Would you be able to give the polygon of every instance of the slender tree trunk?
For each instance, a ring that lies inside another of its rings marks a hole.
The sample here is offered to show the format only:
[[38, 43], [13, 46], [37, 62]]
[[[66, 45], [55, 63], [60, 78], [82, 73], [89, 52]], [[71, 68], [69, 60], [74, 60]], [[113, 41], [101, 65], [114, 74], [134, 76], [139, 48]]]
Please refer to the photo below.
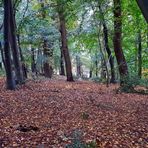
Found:
[[112, 55], [111, 51], [109, 47], [108, 36], [108, 29], [104, 18], [104, 14], [103, 13], [100, 5], [99, 4], [99, 8], [102, 18], [103, 31], [104, 37], [104, 44], [106, 52], [107, 52], [110, 65], [111, 71], [111, 76], [110, 83], [115, 83], [115, 74], [114, 63], [114, 59]]
[[76, 58], [76, 64], [77, 72], [77, 76], [79, 79], [82, 75], [81, 66], [81, 62], [80, 57], [77, 53]]
[[92, 70], [90, 68], [89, 74], [89, 78], [92, 78]]
[[19, 49], [20, 57], [22, 65], [21, 64], [22, 68], [23, 76], [26, 80], [27, 78], [27, 69], [24, 61], [24, 57], [22, 51], [20, 43], [20, 36], [21, 35], [17, 34], [18, 47]]
[[111, 53], [111, 51], [109, 47], [108, 38], [108, 30], [106, 25], [104, 21], [103, 26], [104, 40], [105, 48], [108, 55], [108, 59], [110, 64], [111, 72], [111, 76], [110, 83], [115, 83], [115, 74], [114, 63], [114, 59]]
[[119, 69], [120, 77], [121, 81], [120, 85], [121, 83], [121, 87], [123, 83], [124, 86], [124, 80], [122, 79], [128, 76], [128, 69], [125, 57], [124, 56], [122, 48], [122, 22], [121, 7], [121, 0], [114, 0], [114, 12], [113, 10], [114, 14], [114, 37], [113, 41], [115, 54], [117, 61]]
[[11, 46], [13, 57], [14, 64], [16, 73], [16, 77], [19, 84], [22, 84], [23, 82], [23, 76], [22, 69], [19, 57], [19, 53], [17, 45], [16, 34], [15, 18], [13, 10], [13, 5], [11, 0], [10, 1], [10, 27], [9, 25], [10, 29], [10, 34], [11, 38], [10, 42], [11, 40]]
[[139, 30], [138, 37], [138, 75], [140, 79], [142, 76], [142, 45], [141, 41], [142, 43], [141, 36], [141, 30]]
[[60, 63], [60, 75], [66, 76], [65, 75], [64, 62], [64, 59], [62, 50], [61, 48], [61, 52]]
[[[103, 69], [102, 70], [104, 70], [102, 71], [103, 72], [103, 74], [105, 77], [103, 77], [106, 78], [106, 86], [108, 87], [109, 86], [109, 72], [108, 72], [108, 67], [107, 67], [106, 59], [105, 59], [105, 56], [103, 52], [102, 47], [101, 47], [100, 33], [98, 33], [98, 42], [99, 42], [100, 51], [102, 55], [102, 60], [103, 62], [102, 63], [103, 63], [103, 65], [102, 66], [103, 66]], [[104, 66], [103, 65], [104, 65]], [[106, 72], [106, 73], [105, 73]]]
[[89, 72], [89, 78], [92, 78], [93, 72], [93, 63], [91, 58], [91, 60]]
[[108, 32], [106, 24], [104, 22], [103, 26], [104, 38], [105, 48], [108, 55], [109, 62], [110, 64], [111, 72], [111, 76], [110, 83], [115, 83], [115, 74], [114, 63], [114, 59], [111, 53], [111, 51], [108, 44]]
[[4, 65], [4, 68], [6, 66], [5, 62], [4, 53], [4, 49], [3, 49], [1, 41], [0, 42], [0, 49], [1, 53], [2, 61]]
[[[96, 68], [95, 75], [96, 75], [96, 77], [98, 77], [98, 60], [97, 59], [95, 60], [95, 68]], [[97, 58], [97, 57], [96, 57]]]
[[20, 55], [21, 61], [24, 62], [24, 58], [22, 52], [21, 46], [20, 43], [21, 45], [20, 40], [20, 35], [18, 33], [17, 35], [18, 47]]
[[53, 55], [53, 51], [52, 53], [50, 49], [49, 49], [47, 40], [44, 40], [43, 47], [44, 52], [43, 50], [44, 56], [44, 62], [43, 66], [44, 72], [45, 77], [50, 78], [51, 78], [53, 73], [53, 69], [51, 65], [49, 65], [49, 57], [52, 57]]
[[15, 88], [15, 79], [14, 81], [11, 65], [11, 55], [9, 43], [10, 38], [9, 34], [10, 28], [10, 4], [11, 6], [10, 0], [5, 0], [4, 3], [4, 50], [5, 62], [6, 78], [6, 85], [7, 89], [14, 90]]
[[61, 39], [62, 47], [61, 47], [62, 49], [65, 61], [66, 73], [67, 77], [67, 81], [73, 81], [72, 70], [71, 62], [68, 48], [67, 37], [67, 33], [66, 29], [65, 18], [63, 13], [63, 9], [59, 8], [58, 14], [59, 12], [60, 27]]
[[35, 59], [35, 51], [34, 50], [36, 49], [32, 48], [31, 49], [31, 70], [33, 73], [36, 72], [36, 68]]
[[106, 73], [106, 64], [105, 66], [106, 62], [105, 64], [103, 59], [102, 57], [101, 64], [101, 79], [104, 80], [107, 78]]

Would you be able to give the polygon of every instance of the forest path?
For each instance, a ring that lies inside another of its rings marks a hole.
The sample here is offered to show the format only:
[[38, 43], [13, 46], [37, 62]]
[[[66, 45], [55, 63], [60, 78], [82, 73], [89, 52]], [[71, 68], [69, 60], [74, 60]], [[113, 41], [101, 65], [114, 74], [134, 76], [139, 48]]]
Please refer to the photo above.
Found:
[[75, 134], [78, 138], [86, 143], [96, 140], [99, 147], [132, 147], [141, 147], [146, 148], [148, 145], [148, 98], [146, 95], [130, 94], [120, 93], [118, 95], [114, 89], [118, 87], [117, 85], [110, 85], [110, 87], [106, 87], [105, 85], [86, 81], [66, 82], [61, 79], [57, 80], [51, 80], [29, 81], [19, 89], [15, 91], [6, 91], [4, 87], [4, 80], [0, 78], [0, 147], [42, 147], [40, 146], [55, 148], [65, 147], [65, 145], [72, 142]]

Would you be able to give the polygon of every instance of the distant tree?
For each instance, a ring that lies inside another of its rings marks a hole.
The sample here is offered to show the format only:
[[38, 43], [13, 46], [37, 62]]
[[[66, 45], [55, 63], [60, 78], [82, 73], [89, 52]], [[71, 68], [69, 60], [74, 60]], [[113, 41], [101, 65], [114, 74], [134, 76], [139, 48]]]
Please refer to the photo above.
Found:
[[139, 30], [138, 35], [138, 75], [140, 79], [142, 76], [142, 41], [141, 34], [141, 30]]
[[76, 74], [79, 79], [82, 75], [82, 69], [81, 65], [82, 65], [81, 61], [80, 56], [79, 54], [76, 54], [76, 70], [77, 74]]

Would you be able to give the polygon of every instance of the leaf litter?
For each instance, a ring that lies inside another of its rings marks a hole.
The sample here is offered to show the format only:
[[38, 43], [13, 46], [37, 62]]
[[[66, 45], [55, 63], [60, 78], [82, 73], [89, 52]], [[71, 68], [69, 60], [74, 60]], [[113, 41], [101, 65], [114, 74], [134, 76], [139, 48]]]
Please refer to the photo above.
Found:
[[122, 147], [131, 148], [148, 148], [148, 96], [144, 95], [119, 93], [118, 95], [115, 90], [119, 86], [111, 84], [109, 88], [102, 84], [97, 84], [92, 82], [82, 81], [77, 81], [72, 83], [61, 80], [42, 80], [35, 82], [30, 80], [26, 84], [21, 86], [17, 91], [9, 91], [5, 89], [4, 79], [0, 78], [0, 83], [0, 147], [29, 147], [34, 148], [39, 147], [64, 148], [75, 140], [72, 135], [77, 131], [81, 132], [80, 139], [85, 143], [96, 142], [96, 147], [107, 148], [111, 147], [118, 148]]

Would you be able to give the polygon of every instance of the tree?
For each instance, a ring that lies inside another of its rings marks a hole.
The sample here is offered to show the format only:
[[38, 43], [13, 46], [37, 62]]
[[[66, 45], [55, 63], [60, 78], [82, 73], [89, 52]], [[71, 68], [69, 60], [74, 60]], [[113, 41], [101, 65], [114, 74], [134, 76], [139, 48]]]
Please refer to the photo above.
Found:
[[141, 41], [142, 43], [141, 39], [142, 41], [141, 36], [141, 30], [139, 30], [138, 35], [138, 75], [140, 79], [142, 75], [142, 44]]
[[15, 69], [16, 77], [18, 83], [21, 84], [23, 83], [23, 78], [22, 67], [21, 65], [19, 56], [20, 56], [18, 49], [18, 47], [16, 37], [16, 28], [15, 23], [16, 25], [15, 21], [15, 17], [13, 9], [14, 7], [11, 0], [10, 1], [10, 18], [9, 22], [10, 20], [10, 26], [9, 24], [10, 30], [10, 43], [13, 56], [13, 60]]
[[116, 57], [119, 69], [120, 76], [121, 82], [120, 84], [124, 86], [124, 78], [128, 76], [128, 69], [125, 57], [124, 56], [122, 48], [122, 21], [121, 6], [121, 0], [116, 0], [112, 1], [114, 2], [114, 11], [113, 9], [114, 17], [114, 37], [113, 42], [114, 46], [114, 50]]
[[16, 86], [15, 87], [15, 83], [12, 71], [11, 63], [11, 59], [10, 44], [10, 33], [9, 35], [10, 29], [10, 11], [11, 5], [10, 7], [11, 3], [10, 0], [5, 0], [4, 3], [4, 50], [5, 62], [6, 78], [6, 85], [7, 89], [14, 90]]
[[[53, 68], [51, 64], [50, 62], [49, 64], [49, 58], [52, 59], [53, 53], [53, 52], [52, 48], [49, 48], [48, 38], [47, 40], [46, 38], [43, 34], [43, 51], [44, 59], [43, 66], [44, 72], [44, 76], [48, 78], [51, 78], [53, 73]], [[43, 0], [44, 1], [40, 1], [41, 9], [41, 11], [42, 19], [45, 20], [46, 16], [45, 1]]]
[[73, 81], [72, 70], [71, 61], [68, 48], [67, 35], [66, 27], [65, 16], [63, 7], [63, 3], [58, 2], [58, 12], [60, 24], [61, 41], [62, 46], [61, 44], [61, 46], [62, 52], [64, 56], [65, 62], [66, 71], [67, 81]]
[[115, 74], [114, 63], [114, 59], [112, 55], [111, 51], [109, 47], [108, 34], [108, 30], [105, 20], [103, 12], [101, 7], [99, 4], [99, 10], [101, 15], [102, 21], [103, 30], [104, 38], [104, 43], [105, 49], [108, 55], [108, 59], [110, 64], [111, 72], [111, 77], [110, 81], [111, 83], [115, 83]]
[[148, 1], [146, 0], [136, 0], [145, 18], [148, 23]]
[[82, 75], [82, 73], [81, 64], [82, 66], [80, 56], [79, 54], [76, 54], [76, 71], [77, 73], [76, 74], [79, 79]]
[[61, 53], [60, 58], [60, 75], [66, 76], [65, 75], [64, 60], [63, 53], [63, 52], [61, 48], [60, 49]]

